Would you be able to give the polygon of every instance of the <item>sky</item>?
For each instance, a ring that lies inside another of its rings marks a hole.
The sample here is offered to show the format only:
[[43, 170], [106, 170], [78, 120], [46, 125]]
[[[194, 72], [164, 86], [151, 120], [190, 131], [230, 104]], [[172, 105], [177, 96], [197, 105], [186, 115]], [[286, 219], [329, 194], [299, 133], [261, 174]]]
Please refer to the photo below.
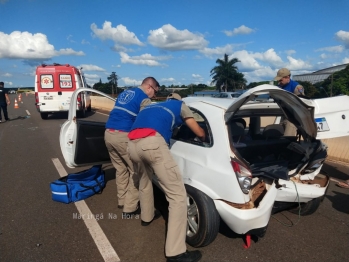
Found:
[[210, 71], [216, 65], [216, 59], [223, 59], [224, 53], [241, 61], [235, 64], [248, 82], [271, 81], [276, 75], [277, 70], [283, 67], [290, 69], [292, 75], [307, 73], [337, 65], [349, 63], [349, 0], [238, 0], [72, 0], [0, 0], [0, 81], [5, 82], [5, 88], [34, 87], [35, 71], [37, 65], [58, 63], [82, 67], [89, 86], [99, 81], [108, 82], [107, 78], [114, 71], [118, 77], [118, 86], [128, 86], [139, 85], [146, 76], [154, 76], [162, 86], [178, 85], [201, 84], [211, 85], [212, 78]]

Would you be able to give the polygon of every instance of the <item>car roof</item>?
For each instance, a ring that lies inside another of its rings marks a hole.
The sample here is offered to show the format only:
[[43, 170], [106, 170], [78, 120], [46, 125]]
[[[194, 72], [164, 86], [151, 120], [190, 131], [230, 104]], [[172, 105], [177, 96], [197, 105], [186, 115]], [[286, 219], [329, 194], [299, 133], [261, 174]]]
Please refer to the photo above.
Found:
[[219, 107], [225, 110], [227, 110], [230, 106], [236, 99], [237, 98], [229, 99], [222, 99], [214, 97], [187, 97], [182, 100], [189, 106], [191, 106], [189, 105], [196, 102], [200, 102], [212, 105], [213, 106]]

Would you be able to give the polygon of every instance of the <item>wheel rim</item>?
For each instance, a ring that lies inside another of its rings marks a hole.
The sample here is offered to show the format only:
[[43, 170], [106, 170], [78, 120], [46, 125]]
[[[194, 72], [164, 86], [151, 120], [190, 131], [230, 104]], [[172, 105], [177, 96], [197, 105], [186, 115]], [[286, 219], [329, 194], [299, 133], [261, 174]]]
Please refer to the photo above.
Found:
[[199, 229], [199, 214], [197, 205], [193, 198], [189, 195], [187, 193], [187, 236], [190, 237], [194, 236], [198, 231]]

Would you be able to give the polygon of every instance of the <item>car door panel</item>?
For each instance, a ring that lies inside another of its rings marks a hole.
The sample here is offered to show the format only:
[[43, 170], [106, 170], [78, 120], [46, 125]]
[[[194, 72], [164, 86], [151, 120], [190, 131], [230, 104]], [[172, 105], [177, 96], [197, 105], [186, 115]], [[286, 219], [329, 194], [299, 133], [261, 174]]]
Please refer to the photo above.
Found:
[[96, 122], [80, 120], [77, 120], [77, 136], [75, 152], [74, 158], [74, 162], [78, 165], [86, 165], [95, 163], [99, 163], [110, 162], [110, 157], [104, 141], [105, 123], [101, 122]]

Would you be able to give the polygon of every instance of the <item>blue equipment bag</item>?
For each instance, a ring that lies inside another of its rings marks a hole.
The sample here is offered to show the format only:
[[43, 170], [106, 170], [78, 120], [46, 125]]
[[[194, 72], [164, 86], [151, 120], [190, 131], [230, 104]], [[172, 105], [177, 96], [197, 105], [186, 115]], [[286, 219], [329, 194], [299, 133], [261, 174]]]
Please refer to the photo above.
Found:
[[52, 200], [64, 203], [74, 202], [85, 199], [97, 193], [101, 193], [105, 186], [105, 175], [103, 170], [101, 169], [102, 165], [97, 165], [87, 170], [82, 171], [75, 174], [70, 174], [55, 181], [50, 183], [50, 187], [52, 192]]

